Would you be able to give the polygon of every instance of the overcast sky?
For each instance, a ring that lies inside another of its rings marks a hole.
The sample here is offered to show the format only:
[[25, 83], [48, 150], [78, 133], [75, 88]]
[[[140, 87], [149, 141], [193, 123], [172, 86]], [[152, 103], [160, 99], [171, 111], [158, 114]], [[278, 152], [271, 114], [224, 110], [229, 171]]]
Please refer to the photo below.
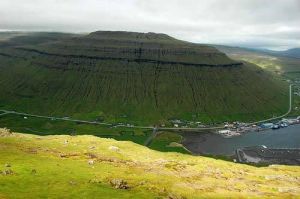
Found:
[[89, 32], [97, 30], [121, 30], [145, 32], [160, 32], [169, 34], [177, 38], [198, 43], [213, 43], [234, 45], [252, 47], [258, 47], [276, 49], [285, 49], [295, 47], [300, 47], [300, 0], [0, 0], [0, 30], [60, 31], [69, 32]]

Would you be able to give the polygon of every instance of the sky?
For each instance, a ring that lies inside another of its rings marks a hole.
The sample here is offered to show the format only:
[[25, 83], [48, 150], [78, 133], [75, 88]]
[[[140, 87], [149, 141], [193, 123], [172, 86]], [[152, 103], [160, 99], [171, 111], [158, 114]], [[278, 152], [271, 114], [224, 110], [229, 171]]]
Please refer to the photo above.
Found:
[[283, 50], [295, 47], [300, 47], [300, 0], [0, 0], [0, 30], [44, 31], [73, 32], [83, 33], [101, 30], [118, 30], [144, 32], [154, 32], [165, 33], [182, 40], [199, 43], [223, 44], [227, 45], [258, 48], [266, 48], [276, 50]]

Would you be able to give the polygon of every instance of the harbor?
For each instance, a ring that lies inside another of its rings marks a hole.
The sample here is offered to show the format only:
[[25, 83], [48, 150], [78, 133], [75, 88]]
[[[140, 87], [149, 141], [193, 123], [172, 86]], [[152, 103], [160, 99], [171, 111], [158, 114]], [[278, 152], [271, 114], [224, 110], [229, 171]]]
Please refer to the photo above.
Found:
[[239, 122], [228, 123], [224, 123], [224, 129], [215, 131], [215, 133], [219, 134], [225, 138], [230, 138], [235, 136], [239, 136], [245, 133], [253, 132], [257, 132], [269, 130], [271, 129], [274, 130], [285, 128], [289, 126], [294, 125], [300, 124], [300, 116], [296, 118], [283, 118], [280, 120], [273, 123], [272, 122], [256, 124], [251, 124]]
[[266, 145], [269, 148], [300, 148], [300, 124], [295, 124], [287, 127], [281, 128], [275, 130], [271, 129], [264, 129], [260, 131], [249, 131], [242, 133], [238, 136], [226, 137], [217, 133], [211, 133], [210, 131], [204, 132], [182, 132], [183, 140], [182, 144], [190, 151], [196, 155], [210, 154], [208, 155], [218, 155], [231, 156], [235, 154], [235, 150], [241, 148], [252, 146]]

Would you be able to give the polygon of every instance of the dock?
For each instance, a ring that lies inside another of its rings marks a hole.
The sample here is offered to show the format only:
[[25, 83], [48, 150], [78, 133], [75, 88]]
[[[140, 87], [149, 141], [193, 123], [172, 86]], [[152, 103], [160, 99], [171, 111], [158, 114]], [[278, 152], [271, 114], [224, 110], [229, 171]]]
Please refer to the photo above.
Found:
[[300, 165], [300, 148], [269, 148], [263, 145], [259, 146], [257, 146], [241, 148], [236, 150], [235, 152], [236, 156], [238, 162], [242, 163], [261, 164], [269, 165], [273, 164], [294, 165]]

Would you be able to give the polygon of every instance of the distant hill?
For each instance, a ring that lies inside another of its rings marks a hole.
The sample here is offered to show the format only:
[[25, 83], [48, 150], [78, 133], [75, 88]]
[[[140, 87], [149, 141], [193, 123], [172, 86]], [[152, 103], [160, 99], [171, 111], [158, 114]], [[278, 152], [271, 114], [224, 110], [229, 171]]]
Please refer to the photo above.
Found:
[[1, 45], [0, 50], [0, 108], [49, 115], [71, 116], [93, 120], [99, 117], [116, 122], [124, 119], [142, 124], [154, 124], [163, 123], [172, 118], [210, 122], [219, 122], [229, 120], [253, 120], [280, 114], [286, 111], [288, 103], [287, 86], [256, 66], [246, 63], [232, 60], [214, 47], [181, 41], [164, 34], [127, 32], [99, 31], [84, 35], [78, 35], [54, 33], [38, 33], [11, 39]]
[[286, 56], [290, 57], [299, 58], [300, 60], [300, 48], [292, 48], [294, 49], [290, 49], [285, 51], [273, 52], [275, 53]]
[[271, 55], [282, 56], [294, 58], [300, 58], [300, 48], [291, 48], [293, 49], [289, 49], [284, 51], [277, 51], [266, 49], [249, 49], [251, 50], [264, 53]]
[[60, 40], [65, 38], [69, 38], [73, 36], [78, 36], [78, 35], [67, 33], [47, 32], [0, 32], [0, 47], [9, 47], [9, 46], [13, 47], [25, 45], [36, 45], [38, 44], [52, 42]]
[[286, 75], [290, 78], [294, 79], [295, 78], [300, 78], [300, 69], [299, 48], [292, 49], [285, 51], [274, 51], [263, 49], [257, 49], [237, 47], [228, 46], [220, 45], [212, 45], [222, 52], [227, 54], [231, 58], [237, 60], [241, 60], [249, 62], [257, 65], [265, 69], [282, 74]]
[[292, 166], [274, 165], [267, 167], [257, 167], [204, 157], [187, 155], [176, 153], [165, 153], [154, 151], [131, 142], [123, 142], [91, 136], [40, 136], [12, 133], [5, 129], [0, 129], [0, 156], [1, 168], [0, 175], [0, 198], [7, 198], [100, 198], [137, 198], [141, 199], [156, 198], [192, 199], [203, 198], [297, 198], [300, 193], [299, 182], [300, 166]]
[[300, 48], [294, 48], [283, 51], [277, 51], [266, 49], [249, 48], [233, 46], [217, 45], [209, 45], [215, 47], [223, 52], [231, 53], [244, 52], [255, 52], [260, 53], [277, 56], [284, 56], [294, 58], [300, 58]]

